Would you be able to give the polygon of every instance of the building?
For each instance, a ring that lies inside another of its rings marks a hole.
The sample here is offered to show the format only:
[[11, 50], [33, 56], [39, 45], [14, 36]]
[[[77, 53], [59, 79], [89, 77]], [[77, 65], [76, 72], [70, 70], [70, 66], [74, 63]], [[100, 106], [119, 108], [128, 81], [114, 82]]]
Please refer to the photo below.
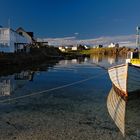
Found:
[[60, 51], [64, 52], [68, 52], [72, 50], [73, 46], [74, 45], [68, 45], [66, 46], [60, 46], [58, 47]]
[[118, 49], [119, 45], [118, 43], [114, 44], [116, 43], [111, 43], [108, 47], [108, 48], [112, 48], [117, 47]]
[[47, 47], [48, 45], [48, 41], [46, 41], [46, 39], [37, 38], [35, 43], [38, 48], [43, 47]]
[[28, 36], [24, 33], [23, 32], [21, 33], [17, 31], [17, 32], [10, 28], [8, 28], [0, 27], [0, 52], [12, 53], [20, 51], [24, 49], [24, 47], [28, 46], [27, 45], [32, 43], [32, 41], [31, 37]]
[[72, 51], [77, 51], [78, 50], [78, 46], [73, 46], [72, 49]]
[[19, 27], [16, 31], [18, 34], [24, 37], [30, 41], [32, 43], [33, 43], [33, 39], [34, 35], [33, 32], [27, 32], [21, 27]]
[[66, 50], [67, 49], [63, 46], [60, 46], [59, 49], [60, 51], [65, 52]]
[[90, 49], [90, 46], [86, 45], [84, 45], [84, 46], [86, 50]]
[[99, 45], [101, 44], [94, 46], [92, 47], [94, 48], [103, 48], [103, 45]]

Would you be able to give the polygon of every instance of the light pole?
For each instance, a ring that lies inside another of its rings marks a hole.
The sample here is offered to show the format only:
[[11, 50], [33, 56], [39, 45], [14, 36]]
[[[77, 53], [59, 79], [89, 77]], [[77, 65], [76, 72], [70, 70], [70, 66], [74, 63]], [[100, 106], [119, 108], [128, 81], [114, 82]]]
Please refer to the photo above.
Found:
[[138, 25], [136, 28], [137, 33], [136, 36], [136, 46], [139, 50], [140, 48], [140, 44], [139, 35], [140, 27]]

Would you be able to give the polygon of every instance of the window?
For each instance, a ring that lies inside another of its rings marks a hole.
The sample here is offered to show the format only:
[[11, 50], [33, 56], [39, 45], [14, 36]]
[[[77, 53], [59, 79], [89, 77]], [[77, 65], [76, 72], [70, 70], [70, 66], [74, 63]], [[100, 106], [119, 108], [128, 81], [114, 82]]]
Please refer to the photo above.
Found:
[[23, 33], [21, 32], [18, 33], [21, 35], [23, 35]]
[[8, 47], [8, 43], [6, 42], [2, 42], [1, 41], [0, 46], [7, 47]]
[[0, 30], [0, 35], [4, 34], [4, 31], [2, 30]]

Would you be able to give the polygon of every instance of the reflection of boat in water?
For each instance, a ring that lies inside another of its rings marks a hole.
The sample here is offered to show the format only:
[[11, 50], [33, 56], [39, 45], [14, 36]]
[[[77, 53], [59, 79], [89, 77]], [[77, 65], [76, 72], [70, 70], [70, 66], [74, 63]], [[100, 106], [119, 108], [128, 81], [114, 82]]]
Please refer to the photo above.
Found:
[[136, 138], [134, 139], [140, 139], [140, 118], [139, 120], [140, 114], [140, 95], [136, 94], [133, 94], [133, 96], [130, 96], [130, 97], [127, 101], [120, 96], [114, 88], [112, 88], [109, 93], [107, 100], [107, 105], [108, 111], [111, 117], [123, 135], [124, 136], [132, 136]]
[[[135, 52], [129, 52], [126, 60], [126, 64], [119, 65], [109, 68], [109, 70], [108, 70], [110, 78], [114, 86], [118, 88], [118, 89], [122, 91], [123, 95], [128, 96], [128, 92], [129, 93], [140, 90], [140, 55], [138, 51], [138, 49], [137, 48]], [[138, 34], [137, 44], [139, 45], [139, 33], [140, 27], [137, 28]]]
[[126, 103], [124, 99], [116, 93], [114, 89], [112, 88], [110, 91], [109, 95], [108, 96], [107, 103], [107, 107], [110, 115], [114, 121], [118, 128], [119, 128], [123, 135], [125, 134], [125, 113]]

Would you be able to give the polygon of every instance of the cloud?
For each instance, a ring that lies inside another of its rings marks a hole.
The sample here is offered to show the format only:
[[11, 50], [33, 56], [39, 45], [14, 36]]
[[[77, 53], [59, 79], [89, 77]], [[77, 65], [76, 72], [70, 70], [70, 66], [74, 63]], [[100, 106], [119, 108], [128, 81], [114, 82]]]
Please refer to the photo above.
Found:
[[73, 34], [78, 35], [80, 34], [77, 32]]
[[71, 45], [82, 44], [89, 45], [93, 46], [101, 44], [105, 46], [106, 46], [113, 42], [115, 43], [119, 43], [121, 47], [122, 46], [131, 47], [135, 47], [135, 44], [136, 40], [135, 42], [136, 35], [123, 35], [119, 36], [106, 36], [97, 38], [89, 39], [85, 39], [79, 40], [81, 39], [76, 39], [76, 37], [72, 37], [56, 38], [45, 38], [40, 40], [48, 41], [50, 45], [60, 46], [61, 45]]

